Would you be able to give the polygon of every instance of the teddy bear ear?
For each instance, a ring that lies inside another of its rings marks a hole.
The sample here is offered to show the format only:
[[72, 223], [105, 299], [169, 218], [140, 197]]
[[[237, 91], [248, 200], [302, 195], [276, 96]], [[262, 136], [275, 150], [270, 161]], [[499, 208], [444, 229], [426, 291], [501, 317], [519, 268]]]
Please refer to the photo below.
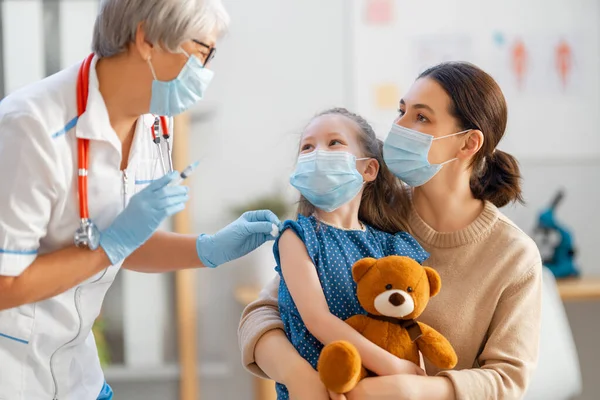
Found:
[[360, 280], [376, 262], [377, 260], [373, 258], [368, 257], [357, 261], [353, 266], [352, 273], [354, 281], [358, 283]]
[[441, 288], [441, 279], [438, 273], [433, 269], [429, 267], [424, 267], [426, 273], [428, 278], [430, 289], [430, 297], [432, 297], [438, 294]]

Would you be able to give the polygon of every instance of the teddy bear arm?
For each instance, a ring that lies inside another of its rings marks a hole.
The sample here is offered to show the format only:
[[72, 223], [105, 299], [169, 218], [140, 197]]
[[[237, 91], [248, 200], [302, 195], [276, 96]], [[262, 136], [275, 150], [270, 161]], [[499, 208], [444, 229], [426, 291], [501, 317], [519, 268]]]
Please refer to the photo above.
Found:
[[423, 356], [429, 360], [439, 368], [446, 369], [450, 369], [455, 367], [457, 363], [457, 356], [450, 342], [440, 333], [426, 324], [418, 322], [422, 332], [422, 336], [417, 339], [417, 345]]
[[368, 324], [369, 320], [367, 316], [363, 315], [354, 315], [346, 320], [345, 322], [362, 335]]

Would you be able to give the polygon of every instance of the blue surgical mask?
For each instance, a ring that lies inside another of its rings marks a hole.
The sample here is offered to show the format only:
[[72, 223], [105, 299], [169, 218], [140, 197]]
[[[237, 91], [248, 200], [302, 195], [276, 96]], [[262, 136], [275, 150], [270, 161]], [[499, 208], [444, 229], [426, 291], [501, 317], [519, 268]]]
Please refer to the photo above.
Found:
[[358, 159], [350, 153], [339, 151], [329, 151], [317, 150], [310, 153], [301, 155], [298, 159], [296, 169], [290, 178], [290, 183], [315, 207], [326, 212], [331, 212], [354, 199], [361, 190], [364, 181], [362, 176], [356, 168], [356, 161], [369, 159], [365, 158]]
[[383, 152], [384, 160], [388, 167], [394, 175], [407, 184], [412, 187], [417, 187], [425, 184], [437, 174], [442, 169], [443, 165], [456, 160], [456, 157], [440, 164], [431, 164], [428, 160], [428, 155], [433, 141], [462, 134], [471, 131], [467, 130], [436, 138], [430, 135], [406, 128], [393, 123], [393, 125], [390, 132], [384, 143]]
[[188, 58], [186, 63], [176, 78], [170, 81], [159, 81], [156, 75], [150, 59], [148, 61], [153, 77], [150, 113], [157, 115], [172, 117], [185, 111], [202, 99], [206, 90], [214, 75], [214, 72], [205, 68], [196, 56], [191, 56], [183, 51]]

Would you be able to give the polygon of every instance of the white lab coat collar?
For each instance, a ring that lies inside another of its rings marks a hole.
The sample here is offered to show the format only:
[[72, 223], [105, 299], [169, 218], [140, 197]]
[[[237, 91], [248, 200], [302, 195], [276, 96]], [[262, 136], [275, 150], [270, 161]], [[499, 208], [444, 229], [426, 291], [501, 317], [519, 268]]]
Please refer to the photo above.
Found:
[[110, 142], [118, 148], [121, 147], [119, 140], [111, 125], [107, 109], [102, 96], [99, 90], [99, 84], [96, 69], [97, 62], [99, 58], [95, 55], [90, 65], [89, 82], [89, 89], [86, 110], [79, 118], [75, 130], [76, 137], [85, 139], [106, 141]]

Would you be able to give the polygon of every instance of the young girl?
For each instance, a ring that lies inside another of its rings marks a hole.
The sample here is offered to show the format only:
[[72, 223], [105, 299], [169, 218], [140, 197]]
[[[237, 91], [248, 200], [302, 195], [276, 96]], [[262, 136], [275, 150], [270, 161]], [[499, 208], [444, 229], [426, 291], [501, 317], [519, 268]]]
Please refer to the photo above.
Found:
[[[394, 255], [409, 256], [421, 263], [429, 256], [411, 235], [407, 234], [398, 210], [409, 208], [401, 203], [407, 196], [402, 196], [400, 184], [383, 163], [382, 144], [364, 118], [338, 107], [317, 115], [306, 128], [302, 136], [297, 166], [289, 181], [301, 194], [297, 221], [285, 221], [282, 232], [274, 247], [277, 270], [282, 277], [279, 292], [279, 307], [286, 334], [299, 353], [315, 368], [323, 345], [338, 340], [352, 341], [360, 353], [365, 367], [379, 375], [396, 374], [402, 361], [369, 341], [343, 321], [356, 314], [365, 314], [356, 297], [356, 285], [352, 278], [351, 266], [361, 258]], [[277, 384], [278, 399], [289, 399], [288, 391], [282, 384]], [[407, 372], [418, 373], [415, 364], [406, 364]]]

